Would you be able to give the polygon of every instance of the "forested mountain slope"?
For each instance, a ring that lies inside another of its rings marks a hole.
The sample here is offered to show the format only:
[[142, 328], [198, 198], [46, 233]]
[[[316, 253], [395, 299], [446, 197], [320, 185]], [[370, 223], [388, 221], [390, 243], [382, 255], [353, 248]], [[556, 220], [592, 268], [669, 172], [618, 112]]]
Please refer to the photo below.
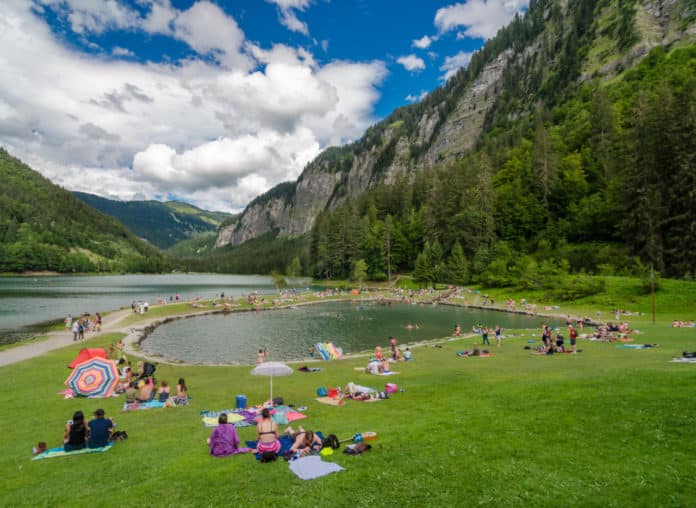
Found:
[[87, 272], [94, 271], [117, 272], [155, 272], [169, 269], [169, 261], [157, 249], [138, 239], [116, 220], [99, 212], [78, 199], [69, 192], [54, 184], [0, 148], [0, 264], [0, 272], [17, 272], [45, 270], [63, 272]]
[[178, 202], [140, 201], [118, 201], [80, 192], [73, 192], [75, 196], [94, 208], [117, 219], [135, 234], [162, 249], [167, 249], [184, 240], [189, 239], [203, 233], [216, 232], [221, 223], [233, 217], [227, 213], [206, 211], [185, 203]]
[[349, 146], [327, 149], [305, 169], [297, 182], [283, 184], [251, 202], [236, 225], [222, 230], [216, 245], [237, 244], [268, 233], [294, 237], [312, 231], [311, 270], [318, 275], [346, 276], [357, 259], [366, 259], [370, 275], [379, 277], [391, 269], [417, 269], [415, 259], [432, 257], [428, 270], [444, 271], [449, 259], [480, 275], [491, 267], [509, 275], [526, 263], [553, 269], [607, 273], [652, 265], [663, 273], [678, 276], [693, 276], [696, 241], [694, 151], [695, 6], [689, 0], [539, 0], [476, 53], [468, 66], [418, 104], [402, 108], [368, 130], [362, 138]]

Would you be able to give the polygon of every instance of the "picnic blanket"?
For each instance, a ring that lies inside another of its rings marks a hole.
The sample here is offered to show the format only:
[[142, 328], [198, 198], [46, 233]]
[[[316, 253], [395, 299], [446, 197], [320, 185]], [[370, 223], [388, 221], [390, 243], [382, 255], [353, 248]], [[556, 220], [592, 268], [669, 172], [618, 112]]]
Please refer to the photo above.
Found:
[[[281, 447], [277, 455], [281, 456], [288, 452], [292, 446], [294, 441], [291, 436], [287, 435], [282, 435], [279, 439]], [[246, 445], [252, 449], [256, 449], [258, 443], [257, 439], [252, 441], [246, 441]], [[315, 435], [319, 437], [323, 441], [324, 437], [321, 431], [315, 431]], [[255, 455], [257, 460], [261, 459], [261, 453], [256, 453]]]
[[122, 411], [124, 412], [131, 411], [143, 410], [157, 408], [165, 408], [165, 403], [156, 400], [152, 400], [147, 402], [141, 403], [136, 402], [134, 403], [124, 403]]
[[318, 478], [334, 472], [338, 472], [345, 469], [338, 464], [322, 461], [320, 456], [314, 455], [310, 456], [302, 457], [289, 463], [289, 469], [301, 479], [304, 480], [308, 480]]
[[671, 362], [680, 363], [696, 363], [696, 358], [681, 357], [677, 357], [672, 359]]
[[95, 453], [104, 452], [110, 450], [114, 443], [112, 442], [103, 447], [95, 448], [84, 448], [76, 451], [66, 452], [62, 446], [50, 449], [47, 450], [33, 457], [32, 460], [38, 460], [57, 457], [65, 456], [69, 456], [81, 454]]
[[657, 346], [655, 346], [648, 344], [622, 344], [616, 346], [617, 348], [634, 349], [651, 349]]
[[344, 404], [343, 400], [342, 399], [334, 398], [326, 396], [327, 397], [319, 397], [314, 400], [316, 400], [321, 403], [334, 406], [339, 406]]
[[217, 411], [211, 411], [205, 410], [200, 412], [203, 422], [206, 427], [218, 427], [218, 418], [222, 413], [226, 413], [228, 417], [228, 423], [233, 424], [235, 428], [253, 426], [256, 424], [255, 419], [257, 417], [257, 413], [241, 409], [234, 408]]
[[494, 355], [490, 353], [481, 353], [478, 355], [473, 355], [471, 354], [467, 351], [460, 351], [455, 354], [459, 357], [488, 357], [493, 357]]
[[306, 418], [307, 416], [304, 414], [294, 410], [294, 409], [287, 406], [276, 406], [270, 410], [271, 418], [278, 424], [282, 425], [286, 425], [294, 421]]

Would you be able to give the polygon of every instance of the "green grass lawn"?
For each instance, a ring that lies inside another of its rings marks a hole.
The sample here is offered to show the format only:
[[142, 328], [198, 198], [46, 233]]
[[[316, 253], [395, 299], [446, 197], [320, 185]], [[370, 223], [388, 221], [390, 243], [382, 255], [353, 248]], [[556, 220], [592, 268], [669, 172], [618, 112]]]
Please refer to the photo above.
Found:
[[[193, 399], [188, 407], [120, 413], [123, 398], [64, 400], [58, 393], [70, 371], [65, 366], [85, 343], [0, 369], [2, 384], [0, 505], [9, 506], [69, 506], [84, 504], [104, 506], [312, 506], [693, 506], [696, 501], [696, 441], [693, 436], [696, 419], [696, 365], [669, 363], [684, 350], [696, 350], [696, 329], [671, 329], [672, 311], [654, 325], [644, 316], [634, 323], [644, 332], [635, 340], [661, 344], [657, 349], [641, 351], [618, 349], [614, 343], [579, 342], [580, 355], [535, 356], [523, 348], [537, 331], [517, 331], [492, 358], [456, 358], [455, 351], [470, 347], [471, 339], [414, 349], [414, 362], [399, 364], [396, 377], [372, 377], [353, 369], [366, 363], [364, 359], [322, 362], [322, 372], [275, 378], [273, 393], [291, 404], [308, 406], [304, 427], [348, 437], [365, 430], [379, 434], [372, 450], [357, 458], [339, 453], [328, 458], [347, 469], [317, 480], [301, 481], [290, 472], [284, 461], [264, 465], [245, 455], [221, 459], [209, 457], [205, 441], [211, 431], [202, 425], [198, 411], [234, 407], [236, 394], [246, 394], [251, 404], [268, 399], [269, 378], [250, 376], [251, 367], [191, 367], [159, 365], [156, 376], [173, 384], [184, 376]], [[131, 437], [106, 453], [31, 461], [31, 447], [44, 440], [51, 447], [60, 445], [65, 422], [77, 408], [89, 414], [102, 406]], [[406, 390], [378, 403], [348, 402], [340, 408], [314, 402], [316, 387], [343, 385], [350, 381], [381, 388], [387, 380]], [[112, 334], [88, 340], [87, 346], [106, 346], [119, 338]], [[242, 440], [254, 438], [254, 429], [239, 429]]]

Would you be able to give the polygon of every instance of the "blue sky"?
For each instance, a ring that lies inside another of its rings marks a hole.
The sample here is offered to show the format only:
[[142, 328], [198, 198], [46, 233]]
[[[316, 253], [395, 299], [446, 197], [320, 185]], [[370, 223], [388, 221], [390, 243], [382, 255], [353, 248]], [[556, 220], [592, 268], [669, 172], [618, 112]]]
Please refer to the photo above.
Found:
[[357, 139], [367, 127], [396, 108], [418, 100], [469, 61], [471, 54], [529, 4], [527, 0], [398, 1], [394, 0], [5, 0], [0, 15], [0, 88], [0, 144], [63, 187], [120, 199], [181, 199], [205, 208], [238, 211], [255, 196], [282, 181], [294, 179], [323, 148]]

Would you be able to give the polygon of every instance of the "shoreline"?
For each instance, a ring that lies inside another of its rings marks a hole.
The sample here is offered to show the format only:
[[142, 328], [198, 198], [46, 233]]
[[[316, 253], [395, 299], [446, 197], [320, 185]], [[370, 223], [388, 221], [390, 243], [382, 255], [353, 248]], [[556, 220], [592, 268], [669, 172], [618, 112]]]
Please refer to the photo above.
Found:
[[[272, 307], [258, 308], [214, 308], [207, 311], [189, 312], [180, 315], [152, 317], [134, 325], [119, 326], [119, 323], [132, 314], [131, 308], [122, 308], [106, 312], [100, 335], [106, 333], [124, 333], [123, 341], [125, 354], [153, 362], [181, 366], [226, 366], [255, 365], [251, 363], [227, 363], [187, 362], [163, 356], [149, 354], [138, 347], [160, 325], [177, 320], [209, 315], [257, 311], [271, 311], [324, 303], [365, 301], [370, 302], [385, 302], [409, 305], [403, 298], [391, 296], [368, 296], [356, 300], [354, 295], [323, 300], [286, 303]], [[50, 332], [40, 341], [15, 346], [0, 352], [0, 366], [14, 363], [39, 356], [49, 351], [76, 344], [65, 330]], [[569, 315], [537, 313], [522, 310], [439, 300], [437, 292], [430, 301], [414, 301], [418, 305], [444, 305], [481, 310], [520, 314], [546, 319], [567, 320]], [[414, 343], [404, 343], [403, 346], [420, 347], [473, 337], [476, 334], [467, 334], [459, 337], [448, 336], [418, 341]], [[342, 359], [360, 358], [370, 356], [372, 352], [347, 353]], [[286, 361], [293, 364], [323, 361], [316, 358], [308, 358]], [[574, 321], [585, 319], [571, 316]], [[587, 326], [594, 326], [594, 321]], [[82, 342], [90, 341], [91, 337]]]

